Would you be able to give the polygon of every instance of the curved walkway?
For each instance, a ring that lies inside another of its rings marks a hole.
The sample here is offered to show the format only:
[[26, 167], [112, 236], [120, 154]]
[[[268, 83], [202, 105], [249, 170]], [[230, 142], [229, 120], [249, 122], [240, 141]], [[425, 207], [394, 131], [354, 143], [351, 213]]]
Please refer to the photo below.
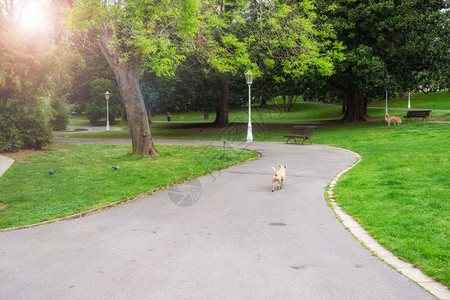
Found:
[[[434, 299], [436, 298], [374, 256], [357, 241], [340, 222], [325, 201], [324, 189], [337, 173], [356, 161], [356, 155], [346, 150], [317, 145], [302, 145], [275, 143], [230, 144], [234, 146], [248, 148], [263, 153], [259, 159], [199, 178], [123, 205], [83, 218], [15, 231], [0, 232], [0, 298], [5, 299], [298, 299]], [[272, 165], [288, 164], [286, 184], [282, 190], [271, 192]], [[192, 142], [163, 142], [191, 144]]]

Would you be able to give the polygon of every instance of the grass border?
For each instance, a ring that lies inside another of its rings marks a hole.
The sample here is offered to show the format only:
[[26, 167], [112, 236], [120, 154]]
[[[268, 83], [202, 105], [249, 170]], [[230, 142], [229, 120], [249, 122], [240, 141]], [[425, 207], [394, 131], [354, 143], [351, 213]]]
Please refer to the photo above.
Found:
[[336, 217], [355, 239], [359, 241], [361, 245], [370, 251], [377, 258], [421, 287], [439, 299], [450, 299], [450, 293], [446, 286], [434, 280], [423, 273], [421, 269], [414, 267], [411, 263], [403, 261], [398, 258], [388, 250], [382, 246], [356, 221], [339, 206], [334, 195], [334, 187], [338, 184], [340, 177], [359, 164], [363, 159], [363, 157], [357, 153], [347, 149], [338, 147], [327, 146], [347, 151], [355, 155], [357, 159], [353, 164], [336, 174], [325, 189], [325, 198], [328, 205], [333, 211]]

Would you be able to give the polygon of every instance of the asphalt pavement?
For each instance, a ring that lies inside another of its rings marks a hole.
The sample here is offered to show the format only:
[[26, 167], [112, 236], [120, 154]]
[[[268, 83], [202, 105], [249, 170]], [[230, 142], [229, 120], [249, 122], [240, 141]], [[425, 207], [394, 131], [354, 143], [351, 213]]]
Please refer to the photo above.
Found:
[[[336, 174], [356, 161], [357, 157], [349, 151], [320, 145], [301, 145], [278, 143], [232, 143], [228, 145], [259, 151], [261, 155], [258, 159], [198, 178], [125, 204], [85, 217], [46, 225], [0, 233], [0, 299], [396, 299], [437, 299], [431, 294], [375, 256], [359, 242], [339, 220], [325, 200], [325, 188]], [[276, 167], [281, 164], [287, 164], [285, 187], [271, 193], [272, 166]], [[193, 143], [165, 141], [164, 143]]]

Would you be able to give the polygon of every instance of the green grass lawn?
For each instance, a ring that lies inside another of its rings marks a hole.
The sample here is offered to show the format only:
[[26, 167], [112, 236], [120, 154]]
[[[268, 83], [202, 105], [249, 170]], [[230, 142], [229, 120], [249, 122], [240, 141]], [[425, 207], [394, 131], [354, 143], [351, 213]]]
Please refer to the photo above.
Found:
[[[0, 210], [0, 229], [32, 224], [81, 212], [126, 199], [130, 197], [188, 179], [207, 174], [256, 157], [255, 152], [233, 149], [227, 149], [227, 155], [223, 157], [222, 148], [193, 146], [175, 146], [157, 145], [160, 156], [144, 157], [130, 155], [131, 145], [93, 144], [61, 144], [50, 150], [43, 151], [29, 157], [24, 161], [17, 161], [0, 179], [0, 203], [6, 204], [6, 209]], [[58, 169], [54, 175], [49, 175], [44, 172], [54, 169]], [[111, 167], [117, 165], [121, 168], [117, 172]]]
[[401, 258], [414, 264], [430, 276], [450, 287], [450, 178], [449, 174], [450, 124], [441, 124], [414, 123], [389, 128], [383, 124], [372, 124], [319, 129], [314, 137], [315, 142], [346, 148], [359, 153], [362, 157], [362, 162], [342, 177], [335, 189], [335, 195], [340, 206], [351, 215], [381, 244]]
[[[411, 94], [411, 101], [410, 101], [412, 109], [431, 109], [446, 110], [450, 110], [450, 93], [447, 91], [441, 91], [437, 92], [431, 92], [427, 94], [421, 93], [423, 92]], [[403, 108], [407, 109], [408, 105], [408, 97], [398, 97], [388, 98], [388, 107], [392, 107]], [[374, 101], [369, 104], [369, 106], [380, 107], [385, 107], [385, 99], [380, 101]]]
[[[252, 107], [252, 122], [288, 122], [309, 121], [330, 120], [334, 120], [342, 118], [341, 114], [341, 107], [333, 105], [313, 104], [300, 102], [295, 104], [289, 112], [283, 112], [282, 106], [272, 105], [268, 107], [259, 107], [261, 106]], [[204, 120], [203, 112], [188, 112], [186, 113], [173, 113], [171, 119], [173, 121], [190, 122], [214, 122], [216, 115], [215, 113], [210, 113], [209, 120]], [[248, 108], [245, 107], [241, 109], [230, 109], [229, 116], [229, 122], [248, 122]], [[151, 118], [155, 121], [167, 121], [167, 115], [157, 115]]]

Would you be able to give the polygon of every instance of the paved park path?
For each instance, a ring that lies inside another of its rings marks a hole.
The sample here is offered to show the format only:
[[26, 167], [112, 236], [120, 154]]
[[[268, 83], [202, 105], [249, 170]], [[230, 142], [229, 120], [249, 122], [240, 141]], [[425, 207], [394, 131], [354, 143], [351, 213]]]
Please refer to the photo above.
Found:
[[[378, 299], [436, 299], [432, 295], [374, 256], [357, 241], [336, 217], [324, 198], [325, 188], [336, 174], [356, 161], [356, 155], [345, 150], [319, 145], [288, 145], [281, 143], [231, 144], [236, 147], [246, 147], [260, 152], [262, 156], [258, 159], [220, 171], [87, 217], [14, 231], [0, 232], [0, 299], [7, 299]], [[287, 164], [287, 177], [284, 189], [271, 193], [272, 166]], [[176, 142], [188, 144], [193, 142]]]

